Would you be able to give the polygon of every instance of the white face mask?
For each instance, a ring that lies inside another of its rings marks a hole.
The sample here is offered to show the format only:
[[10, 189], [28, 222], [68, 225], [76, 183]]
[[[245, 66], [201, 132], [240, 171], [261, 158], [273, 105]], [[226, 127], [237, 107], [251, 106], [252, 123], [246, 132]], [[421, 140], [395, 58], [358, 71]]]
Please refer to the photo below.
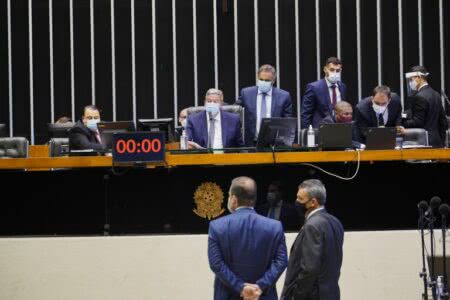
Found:
[[182, 119], [181, 124], [182, 127], [185, 128], [187, 123], [187, 120], [186, 119]]
[[416, 81], [412, 79], [412, 80], [409, 81], [409, 86], [412, 91], [417, 91], [417, 83]]
[[341, 81], [341, 73], [339, 72], [329, 72], [328, 76], [327, 77], [327, 78], [330, 83], [335, 84]]
[[231, 204], [231, 196], [228, 200], [227, 206], [228, 210], [230, 213], [234, 213], [236, 211], [232, 209]]
[[87, 119], [87, 123], [86, 126], [92, 131], [96, 131], [98, 130], [97, 123], [101, 122], [100, 121], [100, 119], [89, 119], [88, 121]]
[[375, 103], [373, 103], [373, 107], [374, 111], [378, 114], [383, 114], [387, 108], [387, 105], [383, 106], [381, 106]]

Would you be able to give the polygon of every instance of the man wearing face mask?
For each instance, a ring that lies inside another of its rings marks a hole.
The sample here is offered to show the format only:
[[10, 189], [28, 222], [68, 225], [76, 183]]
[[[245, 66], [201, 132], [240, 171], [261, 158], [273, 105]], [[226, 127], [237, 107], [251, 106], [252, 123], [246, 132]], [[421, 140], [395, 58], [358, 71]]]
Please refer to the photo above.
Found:
[[297, 230], [300, 223], [300, 219], [298, 218], [298, 214], [295, 208], [292, 204], [287, 202], [283, 200], [283, 194], [282, 190], [283, 184], [279, 181], [273, 181], [268, 187], [266, 200], [268, 202], [258, 206], [256, 210], [260, 215], [265, 216], [272, 219], [278, 220], [282, 223], [284, 230]]
[[324, 118], [330, 115], [334, 115], [334, 108], [337, 103], [346, 98], [346, 85], [341, 80], [342, 64], [341, 60], [335, 57], [329, 57], [326, 62], [323, 70], [325, 74], [325, 78], [319, 80], [311, 83], [307, 84], [305, 92], [302, 101], [301, 120], [302, 124], [301, 128], [309, 128], [310, 124], [313, 128], [318, 128]]
[[424, 66], [416, 66], [411, 69], [409, 73], [406, 73], [406, 77], [410, 91], [410, 116], [407, 118], [402, 120], [402, 125], [406, 128], [423, 128], [427, 130], [428, 134], [429, 145], [436, 147], [443, 147], [445, 143], [445, 137], [448, 124], [442, 104], [440, 95], [428, 85], [428, 78], [429, 74]]
[[205, 96], [205, 111], [203, 111], [189, 115], [187, 119], [186, 132], [188, 139], [189, 146], [195, 148], [206, 148], [217, 149], [237, 147], [242, 147], [241, 126], [240, 119], [238, 115], [224, 111], [220, 109], [223, 103], [223, 94], [221, 90], [215, 89], [209, 89]]
[[91, 149], [100, 151], [105, 150], [105, 146], [102, 143], [100, 135], [98, 131], [97, 124], [100, 120], [100, 113], [98, 109], [95, 105], [89, 105], [84, 107], [83, 114], [81, 120], [77, 121], [75, 125], [69, 131], [69, 139], [70, 149], [75, 150], [80, 150]]
[[214, 290], [214, 300], [255, 300], [259, 299], [272, 300], [278, 299], [275, 285], [278, 279], [285, 269], [287, 264], [287, 253], [284, 234], [281, 222], [267, 218], [256, 213], [253, 208], [256, 202], [257, 188], [255, 181], [248, 177], [238, 177], [233, 180], [229, 189], [228, 208], [231, 214], [210, 222], [208, 237], [208, 257], [211, 270], [215, 273]]
[[387, 86], [383, 85], [374, 88], [372, 95], [373, 96], [362, 99], [355, 107], [355, 122], [358, 128], [359, 136], [358, 140], [365, 144], [367, 132], [369, 127], [397, 127], [400, 132], [402, 108], [400, 99], [398, 95], [394, 93], [391, 93], [391, 89]]
[[299, 186], [296, 203], [305, 211], [305, 224], [301, 229], [291, 249], [281, 300], [317, 300], [321, 299], [332, 300], [340, 300], [340, 289], [338, 284], [343, 255], [343, 244], [344, 232], [343, 227], [340, 221], [325, 210], [326, 196], [326, 188], [320, 180], [312, 179], [302, 182]]
[[276, 69], [272, 66], [267, 64], [261, 66], [257, 73], [257, 86], [242, 88], [239, 99], [235, 103], [242, 106], [245, 108], [245, 145], [250, 147], [255, 145], [260, 127], [261, 121], [262, 118], [281, 117], [292, 117], [292, 102], [289, 92], [286, 91], [273, 86], [276, 80]]

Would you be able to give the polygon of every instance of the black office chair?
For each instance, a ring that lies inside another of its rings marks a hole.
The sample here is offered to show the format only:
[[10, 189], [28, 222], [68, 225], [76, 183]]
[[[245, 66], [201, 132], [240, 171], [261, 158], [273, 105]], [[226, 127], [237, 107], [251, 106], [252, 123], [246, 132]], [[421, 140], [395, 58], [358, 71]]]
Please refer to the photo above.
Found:
[[6, 124], [0, 124], [0, 137], [6, 137], [8, 136], [7, 131], [7, 129]]
[[0, 158], [24, 158], [28, 157], [28, 149], [29, 143], [27, 139], [23, 137], [7, 137], [5, 138], [0, 138]]
[[47, 123], [47, 127], [50, 139], [51, 138], [68, 138], [69, 134], [69, 129], [71, 129], [75, 124], [72, 122], [68, 122], [66, 123]]
[[[236, 114], [240, 117], [241, 125], [241, 133], [242, 139], [244, 142], [245, 138], [245, 108], [239, 105], [224, 105], [220, 107], [222, 108], [221, 109], [228, 112]], [[189, 114], [200, 112], [205, 110], [205, 106], [197, 106], [195, 107], [189, 107], [187, 110], [187, 116], [189, 116]]]
[[413, 145], [427, 146], [429, 145], [428, 140], [428, 133], [425, 129], [421, 128], [407, 128], [404, 133], [403, 136], [403, 146], [415, 146]]
[[69, 139], [67, 138], [52, 138], [49, 142], [49, 156], [52, 157], [56, 157], [63, 156], [69, 152]]

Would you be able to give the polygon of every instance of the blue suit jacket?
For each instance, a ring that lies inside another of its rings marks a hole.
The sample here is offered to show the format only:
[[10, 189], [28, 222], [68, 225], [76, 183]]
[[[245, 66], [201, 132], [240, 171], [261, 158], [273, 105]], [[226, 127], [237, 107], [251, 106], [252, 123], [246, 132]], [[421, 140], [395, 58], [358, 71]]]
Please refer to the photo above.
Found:
[[[241, 147], [243, 143], [242, 144], [241, 127], [240, 118], [235, 114], [224, 111], [221, 111], [221, 118], [222, 140], [223, 146], [224, 148], [231, 147]], [[186, 129], [186, 134], [189, 140], [195, 142], [201, 146], [206, 148], [208, 143], [208, 138], [207, 115], [206, 110], [201, 112], [195, 113], [188, 116], [187, 124]]]
[[[333, 109], [331, 102], [329, 91], [325, 78], [317, 81], [307, 84], [305, 93], [302, 100], [301, 120], [302, 128], [308, 128], [311, 124], [314, 128], [318, 128], [323, 118], [329, 115], [332, 115]], [[346, 101], [346, 85], [339, 81], [338, 86], [339, 91], [341, 94], [341, 99]]]
[[214, 284], [214, 300], [221, 300], [240, 299], [240, 293], [245, 283], [257, 283], [262, 290], [261, 300], [278, 300], [275, 284], [287, 265], [287, 252], [283, 230], [281, 222], [258, 215], [252, 208], [241, 208], [234, 213], [211, 222], [209, 227], [208, 250], [209, 265], [216, 276]]
[[[256, 109], [257, 105], [257, 96], [258, 88], [255, 86], [242, 89], [240, 95], [239, 99], [237, 103], [245, 108], [245, 144], [248, 146], [254, 146], [254, 141], [256, 129], [256, 123], [257, 113]], [[271, 116], [274, 117], [292, 117], [292, 103], [291, 98], [289, 92], [283, 90], [272, 86], [272, 93]]]

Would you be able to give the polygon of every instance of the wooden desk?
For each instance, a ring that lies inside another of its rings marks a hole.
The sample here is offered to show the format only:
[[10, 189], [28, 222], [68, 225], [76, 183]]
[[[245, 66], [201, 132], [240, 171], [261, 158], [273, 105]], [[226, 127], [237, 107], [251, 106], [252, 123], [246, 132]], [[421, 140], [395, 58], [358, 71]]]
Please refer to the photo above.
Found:
[[[312, 163], [323, 162], [342, 162], [357, 161], [358, 155], [356, 151], [318, 151], [316, 152], [284, 152], [276, 153], [273, 157], [272, 153], [238, 153], [216, 154], [171, 154], [169, 151], [166, 155], [166, 164], [159, 164], [156, 166], [175, 167], [179, 166], [222, 165], [241, 165], [274, 164], [274, 157], [277, 164], [290, 164], [310, 162]], [[35, 157], [16, 159], [0, 159], [0, 169], [25, 169], [30, 170], [56, 168], [78, 168], [101, 167], [112, 167], [112, 157], [108, 156], [93, 156], [91, 157]], [[450, 149], [411, 149], [407, 150], [396, 150], [360, 151], [360, 161], [391, 161], [414, 160], [439, 160], [446, 161], [450, 160]], [[149, 167], [154, 167], [154, 165], [149, 165]]]

